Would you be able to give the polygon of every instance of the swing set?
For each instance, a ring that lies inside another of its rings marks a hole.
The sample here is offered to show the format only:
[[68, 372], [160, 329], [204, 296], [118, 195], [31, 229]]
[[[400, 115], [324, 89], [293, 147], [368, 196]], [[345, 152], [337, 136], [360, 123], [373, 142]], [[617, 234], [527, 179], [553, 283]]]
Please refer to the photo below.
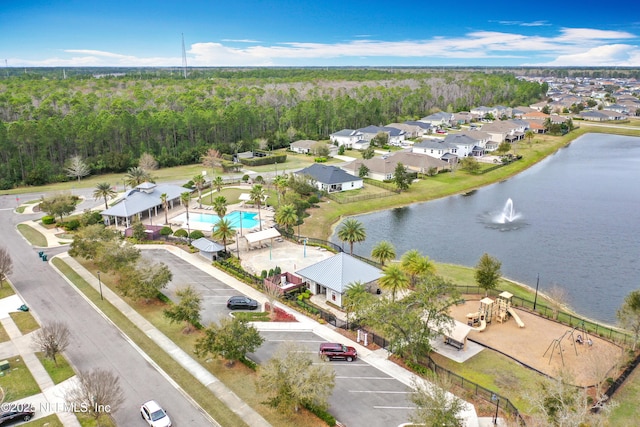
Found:
[[[578, 353], [576, 344], [582, 345], [586, 342], [590, 346], [592, 346], [592, 341], [588, 334], [583, 321], [580, 328], [577, 326], [570, 330], [565, 331], [559, 338], [553, 339], [549, 346], [543, 355], [544, 358], [550, 349], [551, 351], [548, 364], [550, 364], [556, 350], [558, 350], [560, 354], [563, 367], [564, 365], [564, 361], [562, 343], [566, 336], [568, 338], [573, 346], [576, 356], [578, 356]], [[581, 332], [576, 335], [574, 334], [577, 332]]]

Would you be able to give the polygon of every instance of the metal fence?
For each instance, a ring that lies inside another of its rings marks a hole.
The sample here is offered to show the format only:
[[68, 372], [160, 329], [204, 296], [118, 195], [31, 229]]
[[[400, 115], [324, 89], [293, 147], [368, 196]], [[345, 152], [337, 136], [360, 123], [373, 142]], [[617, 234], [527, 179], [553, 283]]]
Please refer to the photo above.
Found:
[[[512, 306], [519, 307], [531, 312], [566, 325], [570, 327], [579, 329], [594, 335], [599, 336], [620, 344], [627, 345], [633, 344], [634, 338], [631, 334], [626, 331], [603, 325], [588, 319], [566, 312], [559, 308], [551, 307], [539, 302], [530, 300], [516, 296], [512, 296]], [[466, 294], [483, 294], [487, 291], [477, 286], [457, 286], [461, 293]], [[489, 290], [488, 295], [495, 297], [500, 293], [495, 290]]]

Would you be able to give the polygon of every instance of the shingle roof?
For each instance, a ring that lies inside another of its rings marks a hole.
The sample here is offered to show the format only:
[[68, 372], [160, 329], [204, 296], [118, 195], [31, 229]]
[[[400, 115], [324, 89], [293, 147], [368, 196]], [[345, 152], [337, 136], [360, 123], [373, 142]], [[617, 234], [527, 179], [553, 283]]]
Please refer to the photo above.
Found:
[[358, 281], [362, 283], [368, 283], [379, 279], [382, 275], [382, 271], [371, 265], [357, 259], [343, 252], [341, 252], [332, 257], [297, 271], [296, 274], [342, 294], [346, 290], [349, 285]]
[[362, 179], [358, 177], [349, 174], [343, 170], [334, 166], [331, 166], [315, 163], [310, 166], [297, 172], [298, 175], [309, 175], [318, 182], [326, 184], [334, 184], [357, 181], [362, 181]]

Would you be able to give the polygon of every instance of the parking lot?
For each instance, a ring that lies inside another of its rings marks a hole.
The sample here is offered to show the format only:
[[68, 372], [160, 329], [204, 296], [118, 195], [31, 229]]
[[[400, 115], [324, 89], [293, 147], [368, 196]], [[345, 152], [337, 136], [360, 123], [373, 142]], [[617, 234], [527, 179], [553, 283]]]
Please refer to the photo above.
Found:
[[[302, 346], [317, 359], [317, 363], [330, 363], [336, 373], [336, 385], [333, 393], [329, 400], [332, 415], [338, 420], [348, 426], [366, 425], [373, 426], [397, 426], [408, 421], [413, 406], [410, 401], [410, 390], [405, 384], [362, 359], [352, 362], [340, 361], [324, 362], [317, 356], [320, 343], [328, 341], [310, 330], [283, 329], [279, 330], [261, 330], [261, 334], [265, 339], [265, 343], [254, 353], [247, 356], [259, 364], [265, 362], [273, 355], [280, 344], [285, 341], [292, 341]], [[191, 284], [203, 295], [202, 323], [216, 322], [230, 313], [225, 304], [230, 296], [244, 294], [185, 260], [164, 249], [145, 249], [142, 253], [146, 258], [165, 263], [173, 272], [173, 280], [163, 292], [173, 300], [177, 301], [175, 293], [180, 287]], [[277, 324], [282, 328], [286, 324]]]

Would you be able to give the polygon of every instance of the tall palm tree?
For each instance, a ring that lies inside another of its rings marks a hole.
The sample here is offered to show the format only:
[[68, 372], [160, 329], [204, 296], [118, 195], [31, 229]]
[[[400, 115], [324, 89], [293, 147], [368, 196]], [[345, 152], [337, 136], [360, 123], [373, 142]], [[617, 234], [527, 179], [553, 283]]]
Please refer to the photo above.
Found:
[[150, 174], [141, 167], [130, 167], [125, 177], [125, 181], [127, 185], [133, 188], [145, 182], [154, 182]]
[[266, 194], [264, 189], [262, 185], [257, 184], [252, 187], [250, 194], [251, 201], [258, 206], [258, 213], [259, 217], [260, 229], [262, 232], [261, 211], [261, 205], [264, 199]]
[[282, 205], [276, 212], [275, 215], [275, 220], [279, 225], [284, 226], [288, 233], [293, 233], [293, 226], [298, 223], [298, 217], [296, 209], [293, 204]]
[[278, 202], [278, 205], [280, 205], [281, 198], [286, 190], [288, 183], [288, 178], [286, 174], [282, 174], [275, 177], [273, 183], [276, 190]]
[[223, 196], [219, 196], [214, 199], [212, 206], [213, 206], [213, 210], [214, 210], [221, 220], [223, 219], [226, 214], [227, 210], [227, 201], [225, 197]]
[[528, 139], [529, 147], [531, 147], [531, 143], [533, 138], [535, 135], [535, 133], [531, 130], [527, 130], [525, 133], [525, 138], [527, 138]]
[[357, 243], [362, 242], [366, 239], [366, 232], [361, 222], [355, 219], [349, 218], [342, 223], [337, 235], [339, 239], [344, 242], [348, 242], [350, 245], [350, 254], [353, 255], [353, 244], [357, 242]]
[[102, 183], [98, 183], [93, 193], [94, 198], [97, 199], [103, 198], [105, 203], [105, 209], [108, 209], [108, 199], [116, 197], [116, 193], [108, 182], [104, 182]]
[[182, 192], [180, 196], [181, 204], [185, 207], [186, 211], [186, 219], [188, 236], [189, 242], [191, 241], [190, 237], [189, 216], [189, 205], [191, 197], [191, 194], [188, 192]]
[[435, 271], [435, 267], [428, 257], [423, 255], [417, 250], [413, 249], [405, 252], [401, 258], [401, 267], [410, 277], [410, 282], [411, 286], [415, 286], [417, 278], [429, 274], [433, 274]]
[[163, 193], [160, 195], [160, 199], [165, 215], [165, 224], [168, 224], [168, 197], [167, 193]]
[[199, 208], [202, 209], [202, 202], [201, 198], [202, 194], [202, 189], [203, 189], [206, 182], [205, 177], [201, 174], [197, 174], [192, 180], [196, 189], [198, 192], [198, 198]]
[[218, 193], [222, 191], [221, 190], [224, 184], [224, 181], [222, 177], [221, 176], [217, 176], [212, 182], [212, 187], [213, 185], [216, 189]]
[[224, 251], [227, 252], [227, 240], [235, 236], [236, 232], [231, 225], [230, 221], [226, 219], [222, 219], [214, 225], [212, 232], [212, 236], [216, 239], [222, 241], [224, 246]]
[[395, 301], [396, 292], [408, 289], [410, 284], [409, 279], [400, 266], [396, 264], [391, 264], [384, 268], [382, 277], [377, 281], [381, 288], [391, 292], [392, 297], [392, 301]]
[[386, 241], [381, 241], [373, 248], [371, 254], [372, 258], [377, 259], [384, 268], [385, 262], [390, 261], [396, 258], [396, 252], [394, 246], [390, 242]]

